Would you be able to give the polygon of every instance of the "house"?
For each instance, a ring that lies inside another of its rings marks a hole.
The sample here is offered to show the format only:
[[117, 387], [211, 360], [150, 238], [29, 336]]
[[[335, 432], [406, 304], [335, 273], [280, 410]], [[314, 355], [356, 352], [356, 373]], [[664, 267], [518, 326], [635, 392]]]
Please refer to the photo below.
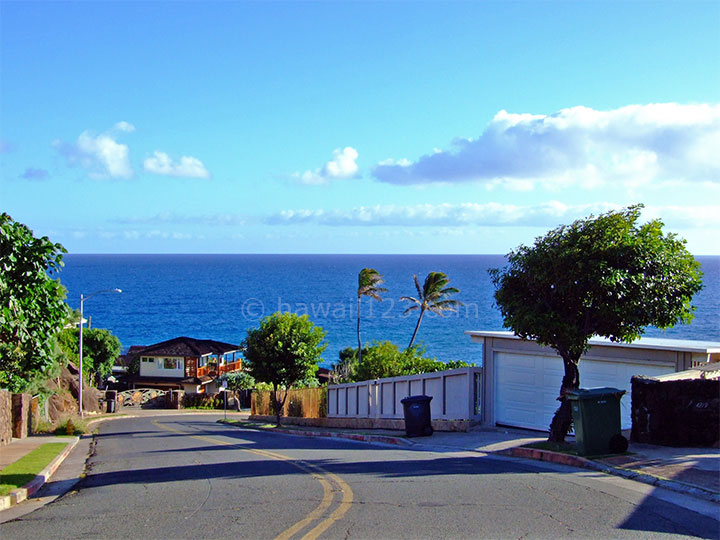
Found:
[[131, 388], [155, 388], [167, 390], [183, 390], [187, 393], [216, 393], [218, 389], [217, 379], [224, 374], [242, 370], [241, 354], [239, 346], [218, 341], [185, 337], [178, 337], [149, 346], [132, 346], [126, 355], [126, 364], [135, 363], [139, 366], [138, 372], [130, 382]]

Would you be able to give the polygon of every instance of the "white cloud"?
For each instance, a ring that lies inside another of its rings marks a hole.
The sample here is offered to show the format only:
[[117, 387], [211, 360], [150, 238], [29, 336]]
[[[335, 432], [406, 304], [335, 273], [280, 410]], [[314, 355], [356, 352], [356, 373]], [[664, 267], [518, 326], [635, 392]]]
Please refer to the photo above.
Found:
[[96, 179], [107, 178], [130, 178], [134, 174], [129, 158], [129, 149], [127, 145], [118, 142], [112, 133], [107, 132], [96, 136], [91, 131], [83, 131], [74, 144], [57, 140], [53, 141], [53, 147], [64, 156], [70, 166], [80, 166], [88, 170], [91, 177]]
[[380, 181], [396, 184], [419, 184], [435, 182], [484, 182], [490, 187], [500, 185], [514, 189], [526, 189], [538, 185], [558, 189], [574, 185], [594, 187], [617, 182], [631, 187], [656, 182], [720, 182], [720, 105], [703, 104], [692, 105], [666, 104], [632, 105], [609, 111], [599, 111], [580, 106], [561, 110], [551, 115], [514, 114], [503, 111], [498, 112], [479, 138], [473, 139], [456, 139], [450, 151], [432, 150], [411, 163], [384, 160], [374, 167], [373, 174]]
[[140, 225], [145, 224], [156, 225], [173, 223], [180, 224], [200, 225], [234, 227], [246, 225], [248, 222], [248, 217], [237, 214], [220, 213], [214, 214], [195, 215], [166, 211], [150, 216], [138, 216], [124, 217], [114, 220], [116, 223]]
[[[607, 202], [582, 205], [567, 205], [557, 201], [551, 201], [531, 206], [508, 205], [496, 203], [428, 204], [402, 206], [394, 205], [379, 205], [354, 208], [350, 210], [286, 210], [267, 218], [266, 223], [273, 225], [288, 225], [309, 224], [330, 226], [451, 227], [477, 226], [496, 227], [521, 226], [550, 228], [585, 217], [619, 209], [623, 206]], [[668, 227], [696, 228], [720, 227], [720, 205], [690, 207], [670, 206], [645, 207], [643, 219], [661, 218]]]
[[206, 179], [210, 177], [210, 173], [199, 159], [191, 156], [182, 156], [178, 162], [173, 162], [169, 155], [164, 152], [156, 150], [151, 158], [149, 157], [144, 160], [144, 170], [155, 174], [178, 177], [199, 178]]
[[122, 132], [130, 133], [135, 131], [135, 127], [133, 124], [123, 121], [119, 121], [121, 122], [116, 123], [114, 127], [115, 130]]
[[312, 185], [316, 185], [325, 184], [336, 179], [346, 179], [356, 177], [358, 173], [358, 166], [356, 162], [359, 154], [354, 148], [348, 146], [343, 149], [338, 148], [333, 151], [334, 158], [326, 163], [323, 167], [315, 170], [308, 170], [301, 174], [296, 172], [293, 176], [302, 183]]

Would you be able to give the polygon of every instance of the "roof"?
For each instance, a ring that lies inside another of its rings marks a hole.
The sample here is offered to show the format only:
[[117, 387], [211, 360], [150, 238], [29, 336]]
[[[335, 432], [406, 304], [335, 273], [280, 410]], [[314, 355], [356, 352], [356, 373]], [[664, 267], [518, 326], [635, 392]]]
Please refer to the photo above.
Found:
[[[607, 338], [601, 337], [594, 337], [589, 340], [590, 346], [604, 346], [624, 348], [635, 348], [665, 350], [705, 354], [720, 353], [720, 342], [687, 340], [680, 340], [661, 338], [642, 337], [632, 343], [614, 342]], [[466, 331], [465, 334], [470, 336], [474, 340], [481, 338], [492, 338], [515, 339], [520, 340], [521, 338], [509, 331]]]
[[237, 345], [212, 340], [189, 338], [191, 337], [177, 337], [172, 339], [132, 351], [135, 354], [141, 354], [144, 356], [190, 356], [199, 357], [211, 354], [225, 354], [231, 352], [237, 351], [241, 348]]

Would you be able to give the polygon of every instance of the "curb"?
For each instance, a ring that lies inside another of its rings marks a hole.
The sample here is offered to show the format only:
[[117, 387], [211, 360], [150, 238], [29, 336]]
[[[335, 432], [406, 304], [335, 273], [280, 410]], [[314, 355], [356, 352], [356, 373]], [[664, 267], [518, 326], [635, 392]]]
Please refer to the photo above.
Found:
[[[290, 428], [267, 428], [252, 426], [238, 426], [242, 427], [275, 433], [279, 433], [291, 435], [311, 437], [330, 438], [337, 438], [369, 443], [395, 445], [414, 446], [414, 443], [403, 438], [391, 436], [340, 432], [319, 431], [297, 430]], [[228, 425], [236, 425], [234, 424], [225, 424]]]
[[35, 494], [49, 479], [77, 444], [80, 440], [79, 437], [75, 437], [69, 441], [64, 450], [57, 455], [36, 477], [24, 486], [11, 491], [9, 495], [0, 497], [0, 510], [4, 510], [25, 500]]
[[720, 503], [720, 494], [703, 488], [629, 469], [625, 469], [602, 464], [583, 457], [557, 453], [546, 450], [521, 447], [510, 448], [495, 453], [502, 455], [548, 462], [593, 470], [607, 474], [616, 476], [691, 496], [716, 503]]

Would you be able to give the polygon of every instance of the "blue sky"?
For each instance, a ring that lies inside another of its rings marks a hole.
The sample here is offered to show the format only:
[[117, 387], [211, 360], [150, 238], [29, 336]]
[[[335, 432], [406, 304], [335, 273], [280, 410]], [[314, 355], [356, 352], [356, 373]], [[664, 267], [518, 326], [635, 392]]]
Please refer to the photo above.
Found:
[[716, 2], [79, 2], [0, 2], [2, 77], [0, 81], [0, 209], [76, 253], [505, 253], [564, 222], [635, 203], [645, 203], [645, 218], [662, 217], [668, 231], [680, 233], [695, 254], [720, 254], [720, 3]]

